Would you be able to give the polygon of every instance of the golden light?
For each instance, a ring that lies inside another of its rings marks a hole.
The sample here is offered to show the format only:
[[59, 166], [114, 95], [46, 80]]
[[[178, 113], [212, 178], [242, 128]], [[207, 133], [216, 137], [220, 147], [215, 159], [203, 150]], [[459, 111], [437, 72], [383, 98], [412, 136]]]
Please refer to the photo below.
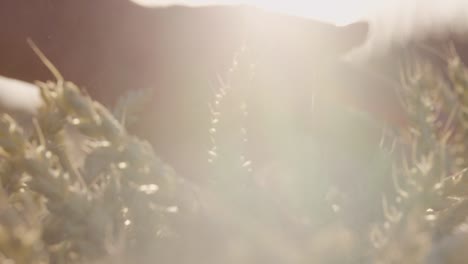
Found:
[[236, 5], [240, 4], [251, 5], [266, 9], [272, 11], [284, 13], [297, 16], [311, 18], [338, 25], [348, 24], [356, 21], [368, 14], [378, 0], [186, 0], [133, 0], [134, 2], [145, 5], [157, 6], [180, 5], [195, 6], [218, 5]]
[[323, 0], [307, 0], [284, 1], [254, 0], [255, 5], [273, 11], [285, 13], [292, 15], [306, 17], [315, 19], [339, 25], [349, 24], [358, 20], [366, 13], [370, 5], [370, 1], [368, 0]]

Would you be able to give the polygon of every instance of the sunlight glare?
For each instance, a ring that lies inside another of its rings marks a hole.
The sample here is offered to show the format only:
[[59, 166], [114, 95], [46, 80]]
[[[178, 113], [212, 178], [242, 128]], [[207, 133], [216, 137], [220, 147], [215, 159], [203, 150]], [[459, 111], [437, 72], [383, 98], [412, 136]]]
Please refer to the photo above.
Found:
[[345, 25], [356, 21], [364, 17], [372, 8], [375, 3], [380, 1], [373, 0], [193, 0], [189, 1], [179, 0], [131, 0], [139, 4], [154, 6], [184, 5], [191, 6], [222, 5], [236, 5], [243, 4], [256, 6], [270, 11], [279, 12], [287, 14], [315, 19], [338, 25]]

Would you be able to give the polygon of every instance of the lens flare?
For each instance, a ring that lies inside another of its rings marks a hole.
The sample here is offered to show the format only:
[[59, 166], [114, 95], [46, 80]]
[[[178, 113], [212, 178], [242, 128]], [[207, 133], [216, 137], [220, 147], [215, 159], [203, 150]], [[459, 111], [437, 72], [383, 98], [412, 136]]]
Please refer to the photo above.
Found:
[[271, 11], [284, 13], [297, 16], [311, 18], [338, 25], [345, 25], [356, 21], [364, 17], [377, 1], [367, 0], [279, 0], [194, 0], [189, 1], [179, 0], [131, 0], [134, 2], [142, 5], [153, 6], [161, 6], [180, 5], [195, 6], [218, 5], [250, 5], [266, 9]]

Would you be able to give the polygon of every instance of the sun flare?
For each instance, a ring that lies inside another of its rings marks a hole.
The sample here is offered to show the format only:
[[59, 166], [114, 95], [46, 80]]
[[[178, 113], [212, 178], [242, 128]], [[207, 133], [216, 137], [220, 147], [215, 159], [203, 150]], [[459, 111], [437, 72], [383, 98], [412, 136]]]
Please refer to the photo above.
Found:
[[338, 25], [345, 25], [356, 21], [364, 17], [370, 11], [374, 2], [380, 1], [364, 0], [190, 0], [186, 1], [182, 0], [133, 0], [134, 2], [145, 5], [160, 6], [166, 6], [175, 4], [193, 6], [218, 5], [234, 5], [241, 4], [252, 5], [272, 11], [284, 13], [292, 15], [311, 18]]
[[262, 8], [278, 12], [286, 13], [292, 15], [307, 17], [339, 25], [349, 24], [358, 20], [363, 17], [369, 3], [366, 4], [366, 0], [351, 1], [339, 0], [308, 0], [282, 1], [260, 0], [255, 0], [250, 2]]

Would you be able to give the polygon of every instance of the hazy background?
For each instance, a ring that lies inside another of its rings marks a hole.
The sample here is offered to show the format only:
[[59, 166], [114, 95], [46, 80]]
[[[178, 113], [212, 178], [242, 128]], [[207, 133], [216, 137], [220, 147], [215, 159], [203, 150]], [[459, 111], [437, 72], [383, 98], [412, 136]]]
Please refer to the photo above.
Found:
[[420, 38], [429, 35], [434, 36], [441, 32], [445, 33], [449, 31], [456, 32], [465, 32], [468, 27], [468, 1], [464, 0], [345, 0], [281, 0], [185, 0], [132, 0], [136, 2], [145, 5], [161, 6], [180, 5], [201, 6], [214, 4], [219, 5], [248, 4], [271, 10], [315, 19], [339, 25], [345, 25], [360, 20], [366, 20], [370, 22], [370, 30], [367, 43], [359, 50], [355, 52], [360, 58], [364, 58], [372, 53], [378, 53], [383, 52], [393, 44], [404, 43], [410, 39]]

